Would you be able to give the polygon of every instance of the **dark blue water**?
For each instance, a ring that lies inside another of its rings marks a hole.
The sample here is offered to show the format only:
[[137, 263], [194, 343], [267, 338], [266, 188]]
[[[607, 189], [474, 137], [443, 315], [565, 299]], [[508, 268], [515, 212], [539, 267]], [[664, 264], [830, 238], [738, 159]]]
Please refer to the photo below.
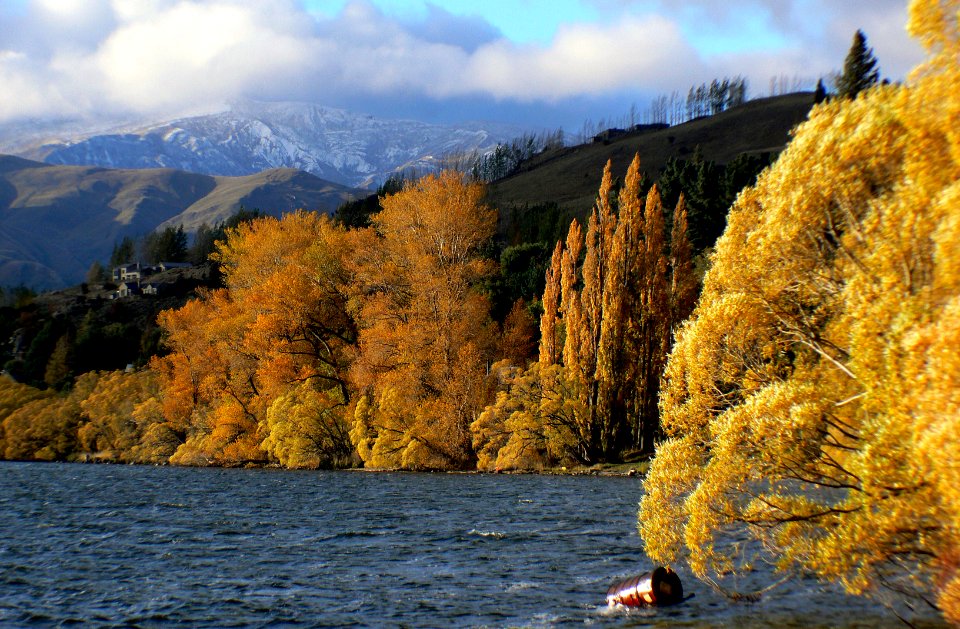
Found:
[[[615, 580], [650, 569], [634, 526], [641, 482], [633, 478], [538, 476], [448, 475], [166, 468], [53, 464], [0, 463], [0, 626], [64, 626], [329, 627], [682, 626], [901, 626], [879, 606], [810, 581], [779, 588], [755, 604], [729, 602], [681, 571], [686, 590], [696, 596], [678, 607], [656, 610], [610, 610], [604, 605], [605, 590]], [[766, 582], [770, 575], [756, 574], [756, 586]]]

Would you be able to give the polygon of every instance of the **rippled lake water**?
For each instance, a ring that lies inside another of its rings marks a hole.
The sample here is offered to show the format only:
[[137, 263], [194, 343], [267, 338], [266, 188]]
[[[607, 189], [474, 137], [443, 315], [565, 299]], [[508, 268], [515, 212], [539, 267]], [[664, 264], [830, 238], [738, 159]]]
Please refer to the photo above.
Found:
[[[813, 581], [795, 583], [772, 592], [759, 603], [731, 603], [681, 571], [686, 592], [696, 596], [677, 607], [641, 610], [607, 609], [603, 597], [613, 581], [653, 568], [642, 552], [635, 525], [641, 482], [634, 478], [204, 469], [17, 463], [0, 463], [0, 626], [30, 625], [244, 627], [283, 626], [337, 627], [688, 626], [902, 627], [880, 607]], [[757, 574], [758, 585], [771, 577]]]

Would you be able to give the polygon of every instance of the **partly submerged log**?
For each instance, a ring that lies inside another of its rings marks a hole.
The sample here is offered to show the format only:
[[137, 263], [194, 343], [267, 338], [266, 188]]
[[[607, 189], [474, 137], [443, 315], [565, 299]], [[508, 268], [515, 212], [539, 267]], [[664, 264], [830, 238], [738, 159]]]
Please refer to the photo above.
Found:
[[655, 570], [614, 583], [607, 591], [607, 599], [608, 605], [620, 605], [636, 607], [643, 606], [663, 606], [678, 603], [683, 600], [683, 587], [678, 575], [669, 568], [659, 567]]

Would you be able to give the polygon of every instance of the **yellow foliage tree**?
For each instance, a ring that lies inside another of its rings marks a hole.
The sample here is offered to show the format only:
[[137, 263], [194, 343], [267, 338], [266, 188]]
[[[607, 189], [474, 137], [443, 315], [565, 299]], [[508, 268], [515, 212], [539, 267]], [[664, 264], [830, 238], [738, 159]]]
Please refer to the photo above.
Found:
[[493, 235], [497, 214], [482, 204], [482, 186], [465, 182], [457, 173], [447, 172], [408, 183], [400, 193], [381, 198], [382, 211], [373, 218], [373, 227], [356, 235], [354, 312], [360, 325], [359, 353], [350, 373], [362, 399], [358, 403], [351, 435], [364, 462], [371, 467], [442, 468], [470, 468], [476, 463], [469, 427], [487, 402], [486, 367], [496, 340], [487, 300], [477, 289], [478, 283], [492, 272], [495, 265], [481, 255], [480, 248]]
[[88, 420], [80, 405], [95, 388], [100, 376], [92, 371], [77, 378], [69, 392], [61, 395], [46, 395], [36, 396], [20, 390], [19, 394], [34, 398], [10, 413], [2, 422], [4, 440], [3, 458], [15, 460], [71, 460], [78, 451], [78, 429]]
[[[931, 60], [916, 71], [907, 85], [873, 88], [855, 100], [818, 105], [774, 166], [738, 197], [714, 255], [694, 317], [682, 327], [668, 364], [661, 406], [668, 439], [659, 446], [645, 483], [638, 524], [650, 558], [665, 563], [686, 559], [695, 573], [713, 579], [765, 558], [784, 572], [809, 572], [841, 582], [853, 593], [891, 591], [936, 600], [950, 621], [960, 622], [960, 387], [960, 185], [960, 94], [958, 1], [913, 0], [910, 28], [930, 50]], [[724, 543], [746, 529], [754, 544]]]
[[342, 467], [350, 463], [354, 451], [349, 438], [350, 425], [339, 410], [344, 404], [344, 399], [330, 399], [330, 395], [338, 395], [337, 389], [318, 390], [311, 382], [302, 382], [275, 398], [266, 412], [266, 424], [268, 435], [263, 442], [264, 449], [287, 468], [329, 468]]
[[[11, 439], [11, 443], [18, 443], [22, 438], [17, 432], [30, 427], [16, 422], [7, 423], [7, 419], [11, 414], [30, 403], [50, 397], [54, 395], [52, 391], [39, 389], [17, 382], [7, 376], [0, 376], [0, 458], [20, 458], [16, 456], [8, 456], [7, 439]], [[14, 446], [9, 450], [13, 454], [20, 454], [23, 450], [18, 446]]]
[[143, 447], [145, 436], [148, 432], [155, 436], [162, 429], [153, 427], [156, 423], [164, 424], [165, 420], [161, 413], [147, 411], [158, 404], [159, 389], [154, 374], [149, 371], [130, 373], [116, 371], [100, 374], [90, 394], [79, 402], [86, 421], [78, 430], [78, 437], [82, 451], [108, 461], [163, 463], [173, 454], [175, 447], [173, 443], [157, 449], [158, 444], [151, 437], [151, 446]]
[[581, 401], [580, 382], [567, 379], [563, 365], [544, 365], [537, 362], [524, 369], [503, 360], [493, 365], [491, 372], [499, 386], [495, 401], [486, 408], [471, 426], [475, 448], [478, 454], [478, 468], [486, 470], [539, 469], [569, 462], [576, 463], [583, 462], [574, 455], [585, 450], [591, 445], [584, 442], [582, 430], [590, 411]]

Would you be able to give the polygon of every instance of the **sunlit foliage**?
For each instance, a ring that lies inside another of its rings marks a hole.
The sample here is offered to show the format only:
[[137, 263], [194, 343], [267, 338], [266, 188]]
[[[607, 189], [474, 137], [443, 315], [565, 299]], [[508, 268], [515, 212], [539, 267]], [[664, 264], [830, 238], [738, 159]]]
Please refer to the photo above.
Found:
[[461, 469], [473, 467], [476, 460], [469, 427], [486, 403], [488, 395], [486, 368], [495, 347], [495, 328], [490, 319], [488, 300], [478, 289], [480, 282], [494, 271], [495, 265], [481, 255], [480, 249], [495, 232], [496, 213], [482, 205], [482, 186], [465, 182], [459, 174], [447, 172], [406, 184], [401, 192], [381, 198], [382, 211], [373, 217], [373, 227], [357, 234], [353, 310], [360, 324], [359, 353], [350, 373], [359, 395], [351, 437], [367, 466], [384, 467]]
[[282, 465], [289, 468], [331, 468], [347, 466], [351, 463], [354, 450], [349, 438], [350, 423], [341, 410], [346, 402], [337, 388], [321, 388], [310, 382], [303, 382], [291, 387], [275, 399], [266, 412], [267, 435], [261, 446]]
[[[665, 434], [646, 480], [639, 525], [648, 553], [656, 562], [688, 561], [696, 574], [716, 579], [766, 559], [785, 572], [811, 572], [843, 583], [851, 592], [885, 592], [936, 599], [948, 618], [960, 623], [960, 359], [960, 135], [958, 1], [917, 0], [911, 4], [911, 30], [931, 52], [931, 60], [914, 73], [908, 85], [874, 87], [852, 101], [842, 99], [816, 107], [774, 167], [738, 197], [717, 247], [695, 315], [681, 330], [668, 364], [662, 407]], [[720, 542], [746, 530], [753, 542], [732, 546]]]
[[89, 372], [76, 379], [68, 390], [58, 394], [51, 390], [42, 391], [4, 378], [0, 380], [0, 457], [10, 459], [70, 460], [74, 459], [145, 463], [165, 463], [180, 442], [164, 421], [157, 399], [158, 391], [154, 376], [148, 371], [130, 373], [118, 372]]
[[69, 393], [61, 395], [46, 393], [39, 394], [23, 390], [21, 385], [12, 385], [18, 391], [14, 394], [21, 400], [32, 399], [13, 411], [3, 419], [3, 457], [7, 459], [58, 461], [71, 459], [78, 450], [77, 431], [86, 419], [80, 404], [93, 390], [99, 378], [98, 373], [88, 373], [78, 377]]
[[0, 376], [0, 458], [25, 458], [24, 449], [19, 443], [21, 437], [15, 433], [25, 426], [20, 425], [19, 421], [8, 422], [8, 417], [22, 407], [35, 401], [49, 398], [54, 394], [50, 391], [44, 391], [24, 384], [18, 383], [6, 376]]
[[[266, 217], [234, 227], [212, 256], [222, 267], [226, 288], [210, 292], [178, 310], [163, 312], [160, 317], [172, 353], [151, 363], [161, 380], [163, 413], [172, 428], [185, 437], [171, 461], [192, 464], [262, 461], [270, 457], [287, 466], [328, 465], [345, 463], [343, 452], [348, 443], [342, 426], [350, 399], [345, 376], [355, 337], [352, 320], [346, 312], [344, 263], [346, 233], [327, 218], [310, 213], [295, 213], [280, 219]], [[305, 394], [292, 405], [289, 398], [295, 390]]]
[[96, 383], [88, 395], [78, 403], [84, 414], [84, 422], [78, 430], [78, 438], [81, 452], [102, 460], [149, 463], [166, 463], [174, 452], [180, 441], [163, 416], [157, 399], [160, 393], [154, 374], [149, 371], [128, 373], [117, 371], [98, 374]]

